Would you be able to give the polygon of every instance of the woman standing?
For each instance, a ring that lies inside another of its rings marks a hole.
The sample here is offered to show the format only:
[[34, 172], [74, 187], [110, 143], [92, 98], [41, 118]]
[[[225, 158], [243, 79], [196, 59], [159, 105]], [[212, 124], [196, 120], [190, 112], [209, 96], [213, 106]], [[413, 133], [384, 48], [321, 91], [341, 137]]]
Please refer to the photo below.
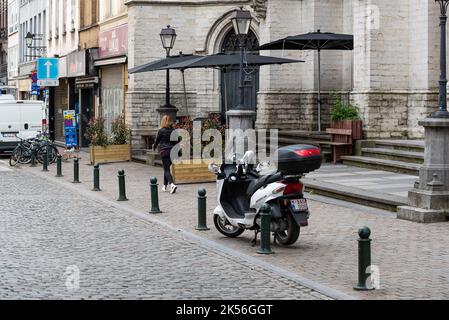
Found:
[[173, 178], [171, 172], [171, 167], [172, 163], [170, 154], [172, 149], [177, 142], [171, 142], [171, 135], [174, 130], [172, 126], [173, 124], [169, 116], [165, 115], [161, 121], [161, 127], [157, 134], [156, 140], [153, 146], [154, 151], [159, 145], [159, 152], [161, 156], [163, 165], [164, 173], [164, 186], [162, 187], [162, 191], [166, 192], [170, 189], [170, 193], [173, 194], [177, 191], [177, 187], [174, 183]]

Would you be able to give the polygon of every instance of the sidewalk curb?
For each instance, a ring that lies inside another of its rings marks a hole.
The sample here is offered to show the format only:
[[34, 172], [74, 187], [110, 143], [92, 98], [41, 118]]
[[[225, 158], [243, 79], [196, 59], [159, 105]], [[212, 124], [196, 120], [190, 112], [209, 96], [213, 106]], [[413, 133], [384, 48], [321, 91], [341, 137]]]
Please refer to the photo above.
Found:
[[298, 284], [313, 290], [335, 300], [357, 300], [359, 299], [340, 291], [315, 282], [295, 273], [256, 258], [249, 255], [230, 248], [211, 240], [202, 237], [183, 229], [176, 228], [166, 223], [151, 217], [148, 213], [134, 209], [125, 204], [116, 202], [105, 198], [98, 194], [95, 194], [84, 189], [81, 189], [71, 184], [64, 181], [37, 171], [27, 170], [29, 168], [23, 168], [28, 172], [36, 176], [43, 177], [49, 181], [57, 183], [88, 197], [93, 200], [102, 202], [140, 218], [143, 220], [153, 223], [168, 229], [177, 234], [181, 234], [186, 238], [200, 245], [205, 248], [220, 252], [249, 263], [290, 280]]

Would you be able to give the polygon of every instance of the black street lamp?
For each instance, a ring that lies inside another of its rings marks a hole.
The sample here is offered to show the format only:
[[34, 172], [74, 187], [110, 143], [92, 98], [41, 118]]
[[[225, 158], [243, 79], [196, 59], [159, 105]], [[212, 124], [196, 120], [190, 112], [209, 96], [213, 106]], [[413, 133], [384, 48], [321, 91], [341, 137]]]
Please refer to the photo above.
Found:
[[242, 110], [245, 109], [244, 100], [244, 46], [246, 38], [249, 32], [252, 20], [251, 12], [244, 10], [242, 6], [239, 10], [236, 11], [231, 19], [235, 32], [239, 41], [240, 53], [240, 81], [239, 85], [240, 93], [240, 99], [239, 104], [237, 107], [238, 110]]
[[439, 92], [439, 110], [432, 116], [438, 118], [449, 118], [449, 113], [447, 110], [447, 86], [446, 61], [446, 32], [447, 16], [447, 12], [449, 4], [449, 0], [434, 0], [439, 3], [441, 13], [440, 18], [440, 69]]
[[[34, 34], [28, 31], [25, 37], [25, 44], [27, 48], [31, 50], [44, 52], [46, 50], [46, 46], [33, 46], [33, 43], [36, 41], [41, 41], [43, 38], [43, 36], [41, 35]], [[42, 57], [39, 55], [35, 55], [31, 54], [33, 55], [24, 55], [27, 57], [35, 58]]]
[[[162, 29], [160, 35], [163, 48], [166, 50], [166, 55], [167, 59], [170, 55], [170, 51], [173, 49], [177, 36], [175, 30], [168, 25], [167, 28]], [[163, 108], [176, 108], [170, 104], [170, 72], [168, 68], [166, 71], [166, 102]]]

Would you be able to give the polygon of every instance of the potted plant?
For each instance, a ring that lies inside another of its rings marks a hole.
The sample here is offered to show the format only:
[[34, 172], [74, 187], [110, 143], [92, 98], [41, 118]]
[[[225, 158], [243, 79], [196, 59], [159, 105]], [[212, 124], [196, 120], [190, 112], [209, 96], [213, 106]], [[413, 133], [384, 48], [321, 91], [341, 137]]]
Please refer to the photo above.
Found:
[[91, 142], [89, 149], [90, 149], [90, 160], [91, 164], [108, 163], [122, 161], [131, 161], [131, 146], [129, 142], [130, 136], [130, 132], [126, 127], [124, 119], [122, 115], [112, 123], [111, 130], [111, 135], [108, 135], [104, 124], [105, 120], [101, 117], [92, 119], [89, 123], [86, 136]]
[[352, 140], [361, 140], [363, 137], [363, 126], [358, 106], [350, 103], [347, 104], [343, 102], [340, 96], [334, 93], [333, 92], [332, 96], [334, 100], [334, 106], [330, 109], [331, 123], [331, 128], [340, 129], [352, 130]]
[[[201, 162], [193, 161], [174, 162], [172, 168], [172, 174], [174, 179], [177, 184], [184, 183], [213, 182], [216, 180], [216, 176], [209, 171], [208, 166], [211, 162], [203, 159]], [[215, 129], [220, 131], [223, 141], [224, 141], [226, 127], [221, 124], [221, 114], [210, 113], [206, 119], [202, 119], [201, 124], [201, 133], [208, 129]], [[190, 142], [190, 154], [193, 154], [193, 122], [188, 116], [176, 124], [174, 129], [183, 129], [187, 131], [191, 137]], [[211, 142], [202, 142], [201, 146], [204, 147]]]

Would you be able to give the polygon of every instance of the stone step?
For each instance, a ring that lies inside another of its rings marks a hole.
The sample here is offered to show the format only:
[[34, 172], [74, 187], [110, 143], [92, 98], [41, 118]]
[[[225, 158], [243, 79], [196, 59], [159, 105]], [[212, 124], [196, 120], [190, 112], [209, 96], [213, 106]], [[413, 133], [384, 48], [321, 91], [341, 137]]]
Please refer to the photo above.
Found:
[[365, 190], [352, 187], [342, 186], [342, 185], [325, 182], [307, 178], [303, 178], [302, 181], [305, 185], [306, 191], [317, 194], [330, 197], [341, 200], [390, 211], [395, 212], [397, 211], [397, 207], [407, 205], [407, 198], [403, 197], [390, 195], [382, 193], [378, 193], [373, 191], [368, 192]]
[[361, 148], [362, 156], [374, 158], [384, 159], [396, 161], [411, 162], [421, 164], [424, 162], [424, 153], [420, 152], [412, 151], [407, 151], [394, 149], [374, 148]]
[[419, 169], [421, 166], [421, 164], [383, 159], [369, 157], [357, 156], [342, 156], [343, 164], [347, 165], [386, 171], [399, 173], [403, 173], [411, 175], [419, 175]]
[[422, 140], [374, 140], [374, 142], [377, 148], [388, 149], [393, 149], [406, 151], [419, 152], [424, 152], [424, 141]]

